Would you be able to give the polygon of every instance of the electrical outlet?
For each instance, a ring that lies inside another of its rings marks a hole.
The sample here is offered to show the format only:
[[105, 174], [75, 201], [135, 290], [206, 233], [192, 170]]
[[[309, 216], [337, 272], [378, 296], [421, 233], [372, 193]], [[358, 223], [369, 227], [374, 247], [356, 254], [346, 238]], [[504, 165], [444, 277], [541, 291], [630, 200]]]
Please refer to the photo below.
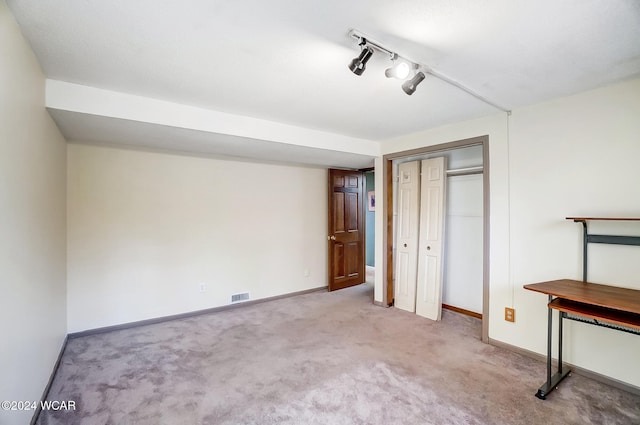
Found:
[[207, 288], [206, 287], [206, 283], [202, 282], [200, 282], [199, 285], [199, 291], [202, 292], [206, 292]]
[[505, 321], [514, 322], [515, 322], [515, 309], [506, 307], [505, 310]]

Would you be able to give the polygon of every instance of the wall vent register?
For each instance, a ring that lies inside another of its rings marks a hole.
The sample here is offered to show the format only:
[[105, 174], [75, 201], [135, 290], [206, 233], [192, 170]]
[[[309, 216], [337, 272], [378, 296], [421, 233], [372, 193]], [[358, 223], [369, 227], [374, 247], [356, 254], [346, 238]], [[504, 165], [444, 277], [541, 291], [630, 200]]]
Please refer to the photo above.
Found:
[[237, 302], [246, 301], [250, 299], [250, 297], [249, 292], [245, 292], [243, 293], [233, 294], [231, 297], [231, 302], [233, 303]]

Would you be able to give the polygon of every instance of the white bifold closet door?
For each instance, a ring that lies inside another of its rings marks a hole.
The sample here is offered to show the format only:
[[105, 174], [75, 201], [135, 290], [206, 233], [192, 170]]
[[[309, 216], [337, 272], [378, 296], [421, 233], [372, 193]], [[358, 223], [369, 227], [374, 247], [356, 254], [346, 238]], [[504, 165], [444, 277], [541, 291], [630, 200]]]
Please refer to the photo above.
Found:
[[420, 161], [400, 163], [398, 173], [397, 210], [395, 272], [394, 302], [395, 307], [411, 312], [415, 312], [418, 253], [420, 197]]
[[441, 320], [442, 300], [443, 268], [444, 238], [445, 201], [446, 187], [446, 157], [439, 157], [422, 161], [420, 220], [416, 305], [416, 314], [435, 320]]
[[396, 252], [394, 297], [396, 307], [435, 320], [440, 320], [441, 314], [442, 295], [444, 218], [446, 179], [446, 158], [440, 157], [426, 160], [403, 163], [399, 165], [399, 174], [397, 202]]

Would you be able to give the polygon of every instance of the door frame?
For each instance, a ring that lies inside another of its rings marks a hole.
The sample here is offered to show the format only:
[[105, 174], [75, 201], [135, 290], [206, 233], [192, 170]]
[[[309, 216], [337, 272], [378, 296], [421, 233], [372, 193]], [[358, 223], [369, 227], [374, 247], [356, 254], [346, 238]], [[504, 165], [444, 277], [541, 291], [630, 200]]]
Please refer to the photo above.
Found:
[[383, 286], [383, 306], [389, 306], [393, 296], [394, 285], [393, 278], [393, 186], [392, 177], [393, 173], [392, 164], [393, 160], [405, 157], [473, 146], [481, 145], [483, 153], [483, 272], [482, 333], [481, 338], [483, 342], [488, 343], [489, 315], [490, 263], [490, 175], [489, 152], [489, 135], [484, 135], [476, 137], [425, 147], [399, 152], [384, 155], [382, 169], [384, 186], [383, 192], [384, 203], [378, 202], [383, 208], [382, 214], [386, 223], [386, 231], [382, 236], [386, 254], [383, 258], [383, 273], [386, 277]]
[[[363, 173], [363, 190], [364, 192], [362, 201], [363, 215], [364, 215], [363, 222], [363, 244], [364, 278], [364, 283], [366, 283], [367, 263], [366, 257], [367, 253], [367, 232], [366, 217], [368, 205], [368, 193], [369, 189], [367, 185], [366, 178], [366, 173], [371, 171], [374, 175], [374, 180], [375, 178], [375, 167], [365, 167], [357, 170]], [[374, 262], [375, 260], [375, 244], [374, 246]], [[374, 233], [375, 231], [375, 219], [374, 221]], [[375, 232], [374, 234], [374, 240], [375, 238]], [[375, 284], [375, 278], [374, 280], [374, 286]], [[374, 187], [375, 185], [375, 180], [374, 181]], [[375, 218], [375, 211], [374, 216]]]

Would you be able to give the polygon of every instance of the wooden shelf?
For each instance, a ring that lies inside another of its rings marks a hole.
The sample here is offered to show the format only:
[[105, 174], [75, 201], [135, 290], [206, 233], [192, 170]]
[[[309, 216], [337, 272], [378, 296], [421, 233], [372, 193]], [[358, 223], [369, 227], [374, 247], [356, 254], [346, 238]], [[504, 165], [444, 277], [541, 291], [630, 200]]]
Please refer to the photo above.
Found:
[[624, 326], [640, 330], [640, 314], [636, 314], [628, 312], [582, 303], [560, 298], [556, 298], [547, 305], [551, 308], [567, 313], [575, 314], [599, 322], [605, 322], [617, 326]]

